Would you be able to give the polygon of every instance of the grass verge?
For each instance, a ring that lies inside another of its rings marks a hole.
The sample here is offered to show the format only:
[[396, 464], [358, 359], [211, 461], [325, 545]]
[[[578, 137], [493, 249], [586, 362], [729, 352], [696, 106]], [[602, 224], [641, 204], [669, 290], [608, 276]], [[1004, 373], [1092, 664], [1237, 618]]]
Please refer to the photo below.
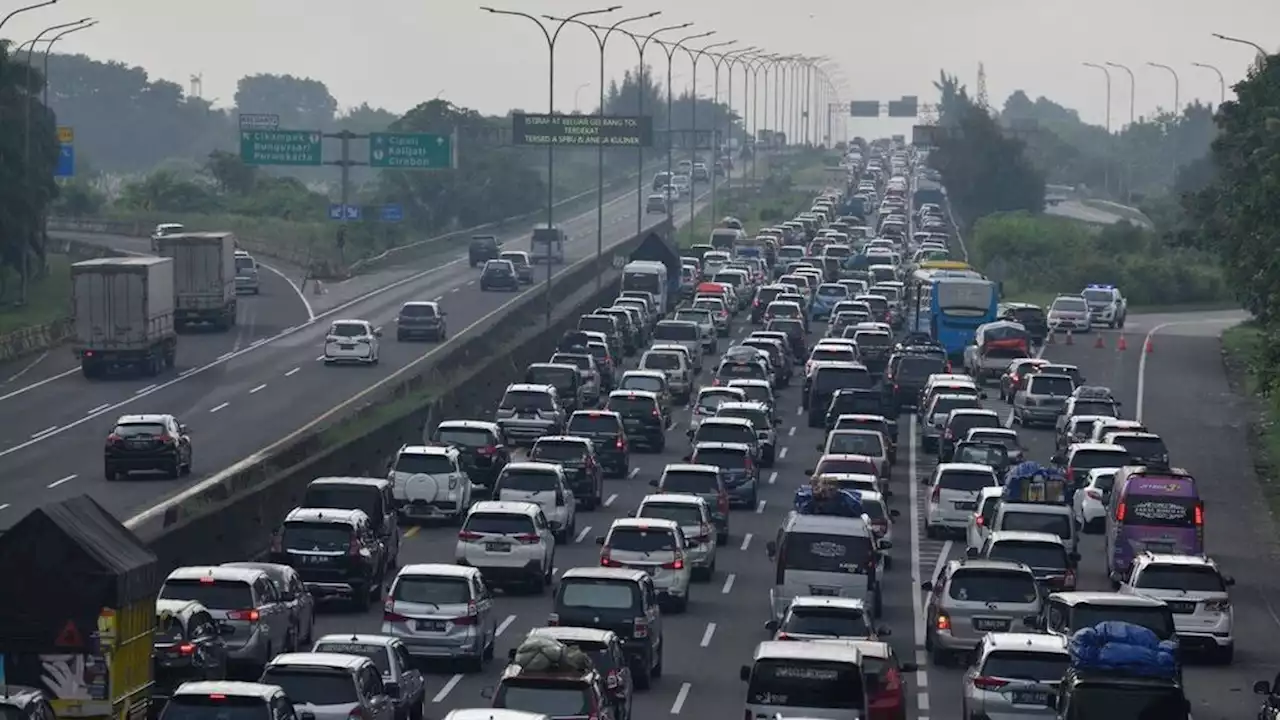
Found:
[[1253, 320], [1224, 330], [1221, 339], [1223, 360], [1227, 378], [1232, 390], [1254, 402], [1254, 409], [1248, 413], [1250, 451], [1257, 481], [1274, 518], [1280, 518], [1280, 482], [1275, 473], [1276, 463], [1280, 458], [1280, 397], [1264, 395], [1259, 375], [1261, 369], [1266, 336], [1262, 328]]
[[808, 208], [812, 198], [807, 192], [788, 190], [780, 194], [764, 187], [733, 190], [717, 201], [715, 215], [709, 206], [697, 214], [692, 222], [679, 229], [676, 238], [678, 247], [688, 247], [697, 243], [708, 243], [711, 232], [725, 216], [732, 216], [741, 220], [748, 236], [753, 236], [761, 228], [788, 220], [797, 213]]
[[6, 267], [0, 274], [0, 336], [23, 329], [53, 322], [66, 317], [69, 311], [71, 294], [70, 283], [70, 260], [66, 255], [47, 255], [48, 271], [43, 277], [31, 279], [26, 303], [22, 305], [17, 304], [21, 296], [21, 280], [17, 272]]

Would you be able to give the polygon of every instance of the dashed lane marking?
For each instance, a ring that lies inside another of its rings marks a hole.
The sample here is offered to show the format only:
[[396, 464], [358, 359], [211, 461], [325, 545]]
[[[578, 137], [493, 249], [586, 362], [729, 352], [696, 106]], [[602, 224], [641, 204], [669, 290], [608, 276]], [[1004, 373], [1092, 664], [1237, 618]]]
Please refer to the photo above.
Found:
[[59, 426], [55, 425], [46, 428], [30, 435], [30, 439], [35, 439], [41, 437], [50, 433], [57, 430]]
[[752, 533], [745, 533], [740, 546], [740, 550], [745, 551], [747, 550], [751, 542], [753, 536]]
[[300, 367], [296, 367], [284, 373], [284, 377], [289, 377], [299, 372], [301, 369]]
[[788, 431], [788, 436], [790, 437], [794, 437], [796, 433], [797, 428], [793, 425]]
[[150, 392], [158, 386], [155, 384], [151, 384], [134, 392], [134, 395], [139, 395]]
[[756, 514], [763, 514], [766, 506], [766, 500], [760, 500], [757, 505], [755, 510]]
[[6, 503], [2, 503], [1, 505], [0, 503], [0, 511], [2, 511], [10, 507], [10, 504]]
[[590, 531], [591, 531], [592, 527], [588, 525], [578, 532], [573, 541], [576, 544], [580, 544], [586, 538]]
[[687, 682], [681, 685], [671, 709], [671, 714], [679, 714], [682, 710], [683, 706], [686, 701], [691, 688], [691, 684]]
[[783, 447], [779, 452], [778, 456], [778, 460], [785, 459], [788, 453], [788, 447]]
[[778, 471], [772, 471], [767, 481], [771, 485], [776, 483], [778, 475]]
[[603, 504], [606, 507], [610, 507], [614, 502], [618, 496], [617, 494], [612, 494], [607, 498], [606, 498]]
[[46, 486], [47, 488], [52, 489], [77, 478], [79, 476], [76, 474], [71, 474], [51, 483]]
[[249, 394], [255, 394], [266, 388], [268, 386], [265, 384], [261, 384], [249, 390]]
[[[726, 577], [721, 590], [722, 594], [729, 594], [733, 587], [736, 575], [730, 572]], [[0, 506], [1, 510], [4, 506]]]
[[507, 616], [498, 626], [495, 631], [495, 637], [501, 636], [511, 625], [516, 619], [516, 615], [512, 614]]
[[416, 525], [410, 527], [404, 532], [403, 537], [407, 539], [412, 537], [418, 534], [422, 527]]
[[325, 358], [324, 354], [315, 358], [315, 361], [323, 361]]
[[913, 636], [916, 647], [917, 670], [915, 674], [917, 693], [917, 712], [920, 720], [926, 720], [929, 706], [927, 660], [925, 649], [925, 624], [920, 585], [922, 581], [921, 568], [921, 554], [920, 509], [918, 504], [920, 495], [917, 461], [917, 419], [914, 414], [909, 417], [908, 478], [910, 507], [909, 514], [912, 547], [910, 592], [913, 621]]
[[110, 407], [110, 403], [105, 403], [88, 411], [85, 415], [93, 415], [97, 413]]
[[628, 475], [628, 479], [633, 479], [637, 476], [639, 472], [639, 467], [631, 469]]
[[462, 674], [456, 674], [451, 677], [441, 689], [433, 698], [432, 702], [437, 704], [443, 702], [451, 692], [464, 677]]
[[232, 352], [227, 352], [222, 354], [218, 356], [217, 360], [225, 360], [233, 355], [235, 351], [230, 351]]
[[214, 407], [209, 410], [210, 413], [216, 413], [224, 409], [229, 406], [229, 402], [224, 402]]
[[439, 295], [431, 299], [433, 302], [437, 302], [441, 300], [443, 297], [443, 295]]
[[709, 622], [701, 638], [700, 647], [705, 648], [709, 646], [716, 630], [716, 623], [712, 622]]

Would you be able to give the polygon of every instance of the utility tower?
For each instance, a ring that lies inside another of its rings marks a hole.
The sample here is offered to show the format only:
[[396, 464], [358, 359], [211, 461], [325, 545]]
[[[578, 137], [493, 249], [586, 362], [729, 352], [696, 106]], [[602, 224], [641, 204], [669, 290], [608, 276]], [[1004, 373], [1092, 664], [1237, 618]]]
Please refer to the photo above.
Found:
[[976, 104], [985, 110], [991, 111], [988, 101], [986, 75], [984, 64], [980, 62], [978, 66], [977, 79], [977, 87]]
[[194, 74], [189, 77], [190, 85], [189, 96], [196, 98], [203, 98], [203, 76], [201, 72], [200, 74]]

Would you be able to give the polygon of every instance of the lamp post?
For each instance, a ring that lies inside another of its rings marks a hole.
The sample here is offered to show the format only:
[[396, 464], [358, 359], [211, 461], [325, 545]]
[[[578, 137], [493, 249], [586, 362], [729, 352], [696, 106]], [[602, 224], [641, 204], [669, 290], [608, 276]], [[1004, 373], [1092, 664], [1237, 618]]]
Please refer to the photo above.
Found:
[[[659, 47], [663, 49], [668, 61], [667, 72], [667, 107], [666, 134], [667, 146], [666, 150], [667, 158], [667, 181], [669, 186], [673, 186], [673, 139], [672, 116], [673, 99], [672, 84], [672, 70], [676, 48], [684, 49], [684, 43], [697, 39], [705, 38], [716, 34], [715, 30], [711, 30], [682, 38], [673, 43], [658, 42]], [[675, 201], [666, 202], [668, 221], [673, 219]], [[692, 181], [689, 193], [693, 194]]]
[[[725, 136], [728, 140], [732, 140], [733, 122], [733, 67], [735, 63], [744, 62], [755, 53], [759, 51], [758, 47], [753, 46], [731, 51], [720, 56], [720, 61], [725, 65], [728, 78], [728, 96], [727, 101], [728, 111], [724, 120]], [[716, 216], [716, 178], [713, 165], [711, 178], [712, 206], [712, 216]], [[726, 184], [726, 190], [730, 188], [732, 183], [732, 167], [725, 167]], [[716, 106], [718, 109], [719, 63], [716, 63]], [[744, 111], [742, 115], [742, 122], [745, 136], [746, 122], [746, 107], [744, 99]], [[745, 79], [744, 81], [744, 95], [745, 93]]]
[[[598, 117], [603, 131], [605, 96], [605, 73], [606, 47], [610, 36], [624, 24], [652, 18], [660, 15], [662, 11], [655, 11], [647, 14], [623, 18], [602, 31], [590, 25], [576, 20], [570, 21], [588, 29], [596, 40], [599, 50], [599, 98]], [[604, 143], [599, 143], [597, 150], [597, 265], [598, 269], [603, 253], [604, 175]], [[603, 271], [596, 273], [597, 290], [602, 289]], [[542, 16], [546, 19], [555, 22], [571, 22], [567, 19], [548, 16]]]
[[[1127, 74], [1130, 81], [1130, 113], [1129, 128], [1133, 127], [1136, 117], [1136, 77], [1131, 68], [1126, 65], [1108, 61], [1103, 64], [1109, 68], [1114, 68], [1122, 70]], [[1133, 167], [1133, 157], [1131, 151], [1126, 153], [1125, 185], [1126, 201], [1132, 205]]]
[[1192, 66], [1209, 70], [1215, 73], [1219, 82], [1220, 92], [1220, 105], [1225, 103], [1225, 95], [1226, 89], [1225, 78], [1220, 69], [1213, 65], [1204, 63], [1192, 62]]
[[1228, 42], [1245, 45], [1254, 48], [1257, 53], [1255, 60], [1255, 68], [1260, 70], [1269, 54], [1261, 45], [1251, 41], [1224, 35], [1217, 33], [1212, 33], [1213, 37]]
[[[605, 14], [618, 10], [621, 6], [616, 5], [604, 8], [584, 11], [570, 15], [558, 24], [552, 33], [543, 22], [533, 15], [516, 11], [495, 9], [484, 5], [480, 9], [495, 15], [505, 15], [524, 18], [534, 23], [543, 34], [548, 46], [548, 113], [554, 116], [555, 60], [555, 45], [561, 32], [570, 21], [586, 16]], [[553, 229], [554, 203], [554, 145], [547, 145], [547, 176], [546, 219], [548, 232]], [[552, 300], [551, 291], [553, 273], [549, 247], [548, 245], [547, 269], [545, 290], [546, 304], [545, 312], [547, 326], [551, 323]]]
[[18, 14], [57, 4], [58, 0], [44, 0], [46, 1], [18, 8], [8, 13], [2, 18], [0, 18], [0, 30], [12, 18]]
[[[1165, 70], [1173, 77], [1174, 85], [1174, 98], [1173, 123], [1177, 123], [1181, 117], [1180, 94], [1180, 80], [1177, 71], [1173, 68], [1167, 65], [1151, 62], [1147, 62], [1147, 66]], [[1179, 160], [1178, 146], [1175, 143], [1170, 153], [1170, 157], [1172, 168], [1171, 182], [1176, 177]]]
[[[720, 162], [721, 149], [716, 141], [716, 135], [724, 126], [726, 140], [731, 134], [731, 126], [723, 120], [732, 116], [732, 74], [730, 62], [738, 55], [758, 50], [755, 45], [719, 54], [707, 54], [713, 63], [714, 73], [712, 103], [713, 110], [712, 131], [712, 162], [709, 168], [710, 184], [710, 213], [713, 218], [717, 215], [716, 177], [715, 164]], [[729, 77], [729, 94], [727, 102], [730, 113], [721, 112], [719, 101], [720, 71], [722, 65], [726, 66]], [[718, 119], [716, 115], [723, 116]]]
[[[691, 61], [692, 70], [690, 99], [691, 121], [690, 133], [692, 137], [692, 142], [689, 215], [691, 232], [693, 230], [696, 216], [696, 205], [697, 193], [693, 181], [692, 168], [697, 156], [698, 147], [697, 138], [697, 106], [698, 102], [697, 79], [697, 71], [699, 62], [701, 58], [708, 55], [708, 50], [735, 45], [737, 40], [727, 40], [710, 44], [700, 49], [694, 50], [687, 47], [681, 47], [688, 55]], [[712, 143], [714, 147], [714, 121], [713, 119]]]
[[[1108, 136], [1108, 145], [1112, 143], [1111, 130], [1112, 104], [1112, 82], [1109, 69], [1103, 65], [1091, 62], [1082, 62], [1084, 66], [1096, 69], [1102, 72], [1105, 78], [1106, 106], [1106, 120], [1105, 125]], [[1109, 190], [1109, 177], [1111, 161], [1111, 154], [1109, 151], [1104, 159], [1104, 187]]]
[[[759, 122], [760, 110], [760, 70], [764, 68], [766, 76], [765, 80], [766, 104], [767, 106], [767, 67], [769, 60], [767, 55], [761, 54], [746, 59], [743, 64], [744, 87], [749, 78], [752, 82], [750, 99], [751, 111], [751, 174], [753, 181], [756, 176], [756, 160], [759, 150], [759, 140], [760, 126]], [[750, 77], [746, 74], [750, 71]]]

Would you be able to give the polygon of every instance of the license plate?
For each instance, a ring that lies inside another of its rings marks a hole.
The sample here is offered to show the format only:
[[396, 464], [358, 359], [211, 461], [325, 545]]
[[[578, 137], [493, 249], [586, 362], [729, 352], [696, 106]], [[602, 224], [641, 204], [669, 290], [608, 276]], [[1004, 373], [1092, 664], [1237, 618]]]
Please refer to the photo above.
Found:
[[486, 551], [493, 552], [511, 552], [511, 545], [506, 543], [496, 542], [486, 542], [485, 547]]
[[1012, 703], [1017, 704], [1048, 706], [1048, 692], [1022, 691], [1016, 691], [1012, 693]]
[[324, 564], [328, 562], [330, 558], [326, 556], [304, 555], [303, 558], [303, 564], [310, 565]]
[[837, 589], [833, 588], [811, 587], [811, 592], [813, 596], [835, 597], [839, 595], [839, 591]]
[[1171, 612], [1181, 614], [1190, 614], [1195, 612], [1196, 608], [1196, 602], [1176, 601], [1166, 601], [1171, 611]]
[[974, 629], [982, 631], [1003, 631], [1007, 629], [1010, 623], [1009, 620], [985, 618], [977, 618], [973, 620]]
[[442, 632], [444, 629], [444, 622], [435, 620], [411, 620], [407, 623], [410, 630], [421, 632]]
[[976, 509], [976, 502], [968, 501], [963, 502], [954, 502], [953, 505], [955, 509], [960, 510], [972, 510]]
[[1157, 542], [1148, 542], [1143, 545], [1147, 551], [1158, 553], [1169, 553], [1173, 552], [1173, 543]]
[[354, 344], [340, 343], [339, 348], [343, 350], [351, 350], [355, 348]]

